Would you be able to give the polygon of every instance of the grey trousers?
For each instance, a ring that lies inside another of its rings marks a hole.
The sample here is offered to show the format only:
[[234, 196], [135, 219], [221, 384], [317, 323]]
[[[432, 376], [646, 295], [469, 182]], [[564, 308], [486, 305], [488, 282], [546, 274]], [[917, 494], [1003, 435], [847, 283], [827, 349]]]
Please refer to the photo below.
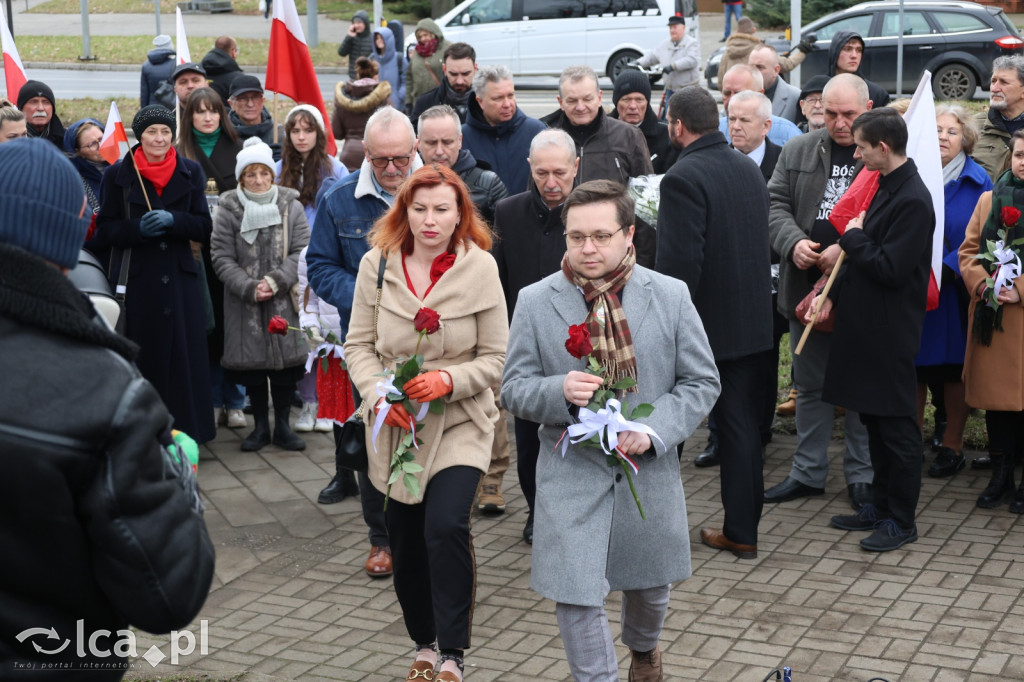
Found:
[[[830, 441], [834, 416], [834, 406], [820, 400], [831, 338], [830, 334], [812, 331], [800, 355], [793, 355], [794, 385], [798, 393], [796, 404], [797, 445], [790, 476], [804, 485], [819, 488], [825, 487], [828, 470], [827, 448]], [[873, 476], [867, 432], [857, 413], [847, 410], [845, 420], [845, 448], [843, 465], [846, 484], [871, 483]], [[791, 349], [795, 350], [804, 329], [802, 324], [789, 320]]]
[[[556, 603], [556, 617], [574, 682], [619, 682], [618, 661], [605, 608]], [[623, 591], [621, 621], [623, 643], [633, 651], [646, 652], [656, 648], [663, 626], [669, 601], [670, 585], [645, 589]]]

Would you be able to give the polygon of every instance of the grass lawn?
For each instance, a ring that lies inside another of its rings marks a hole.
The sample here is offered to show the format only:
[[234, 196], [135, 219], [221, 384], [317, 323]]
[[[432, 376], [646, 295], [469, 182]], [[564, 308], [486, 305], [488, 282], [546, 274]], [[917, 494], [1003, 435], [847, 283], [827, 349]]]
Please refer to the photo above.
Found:
[[[77, 63], [82, 51], [82, 41], [80, 36], [61, 36], [19, 35], [17, 40], [18, 50], [23, 61]], [[152, 36], [141, 35], [137, 36], [91, 36], [91, 51], [97, 58], [96, 63], [107, 64], [142, 65], [152, 47]], [[254, 66], [264, 70], [266, 66], [266, 58], [269, 51], [269, 26], [267, 39], [237, 39], [240, 49], [239, 62], [243, 69]], [[347, 57], [338, 57], [336, 44], [322, 41], [319, 46], [311, 49], [311, 56], [315, 66], [347, 66]], [[192, 38], [189, 46], [194, 60], [199, 61], [213, 46], [213, 38]]]
[[[135, 13], [146, 14], [155, 12], [152, 0], [89, 0], [89, 11], [94, 14], [109, 13]], [[318, 0], [318, 13], [337, 19], [350, 19], [354, 12], [361, 9], [366, 10], [372, 17], [373, 9], [373, 1], [325, 0]], [[32, 13], [55, 14], [79, 14], [81, 9], [80, 0], [50, 0], [28, 10]], [[420, 18], [407, 9], [407, 5], [416, 3], [404, 2], [384, 2], [386, 19], [396, 19], [408, 23], [415, 23]], [[258, 9], [258, 0], [233, 0], [233, 10], [234, 14], [249, 15], [263, 14]], [[176, 0], [161, 0], [161, 13], [168, 13], [173, 18], [177, 4]], [[301, 15], [307, 12], [307, 0], [296, 0], [297, 11]], [[21, 39], [19, 35], [18, 43], [20, 51]], [[429, 11], [429, 2], [425, 5]]]

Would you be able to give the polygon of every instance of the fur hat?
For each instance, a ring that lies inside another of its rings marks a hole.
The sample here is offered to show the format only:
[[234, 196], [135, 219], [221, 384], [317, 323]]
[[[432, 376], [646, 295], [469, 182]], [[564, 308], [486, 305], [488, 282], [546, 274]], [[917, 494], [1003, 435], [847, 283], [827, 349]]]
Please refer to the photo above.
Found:
[[48, 140], [36, 138], [21, 138], [0, 145], [0, 167], [18, 171], [0, 173], [0, 242], [20, 247], [62, 267], [72, 269], [77, 265], [79, 252], [83, 246], [92, 215], [90, 211], [86, 211], [85, 194], [80, 176], [67, 158]]
[[174, 112], [158, 104], [154, 104], [141, 108], [132, 121], [131, 128], [137, 140], [141, 141], [142, 134], [150, 125], [160, 124], [168, 126], [171, 129], [172, 135], [176, 135], [176, 124]]
[[275, 165], [271, 148], [258, 137], [252, 137], [244, 141], [243, 149], [237, 154], [235, 171], [236, 179], [240, 182], [246, 167], [253, 164], [261, 164], [267, 167], [276, 178]]
[[650, 102], [652, 93], [650, 81], [647, 75], [635, 69], [623, 69], [615, 80], [613, 90], [613, 104], [616, 105], [622, 96], [633, 93], [641, 93]]

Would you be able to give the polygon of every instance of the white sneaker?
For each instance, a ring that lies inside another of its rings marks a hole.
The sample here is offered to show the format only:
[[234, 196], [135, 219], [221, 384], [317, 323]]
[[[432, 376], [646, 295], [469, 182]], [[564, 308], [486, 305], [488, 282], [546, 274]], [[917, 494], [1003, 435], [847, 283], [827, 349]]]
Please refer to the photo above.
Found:
[[245, 428], [246, 426], [246, 419], [242, 409], [227, 409], [227, 426], [232, 429]]
[[314, 430], [318, 432], [333, 432], [333, 421], [329, 419], [323, 418], [316, 418]]
[[304, 403], [294, 426], [294, 430], [300, 432], [310, 432], [314, 429], [316, 418], [317, 403]]

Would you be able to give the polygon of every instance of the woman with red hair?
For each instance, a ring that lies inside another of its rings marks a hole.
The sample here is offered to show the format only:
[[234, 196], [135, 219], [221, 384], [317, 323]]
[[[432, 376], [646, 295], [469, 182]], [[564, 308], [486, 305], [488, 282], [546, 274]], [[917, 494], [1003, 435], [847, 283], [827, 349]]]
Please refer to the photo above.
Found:
[[[450, 168], [434, 164], [417, 170], [402, 186], [391, 209], [374, 226], [368, 237], [373, 248], [361, 260], [345, 348], [348, 369], [359, 393], [368, 399], [365, 415], [370, 480], [379, 491], [387, 492], [393, 453], [411, 428], [412, 418], [400, 402], [388, 406], [378, 389], [382, 373], [394, 370], [398, 361], [415, 355], [419, 336], [414, 320], [425, 307], [439, 315], [439, 326], [419, 346], [425, 372], [400, 387], [415, 408], [437, 399], [444, 404], [443, 414], [427, 413], [418, 423], [415, 434], [423, 443], [411, 451], [422, 471], [415, 473], [419, 488], [416, 496], [400, 480], [391, 487], [386, 519], [393, 555], [395, 587], [408, 631], [418, 650], [407, 677], [450, 682], [462, 681], [463, 653], [469, 645], [474, 598], [475, 566], [469, 522], [477, 486], [489, 463], [497, 412], [491, 388], [499, 383], [505, 357], [508, 332], [507, 312], [495, 262], [490, 253], [491, 231], [477, 214], [464, 184]], [[378, 272], [385, 258], [379, 310], [375, 316]]]

